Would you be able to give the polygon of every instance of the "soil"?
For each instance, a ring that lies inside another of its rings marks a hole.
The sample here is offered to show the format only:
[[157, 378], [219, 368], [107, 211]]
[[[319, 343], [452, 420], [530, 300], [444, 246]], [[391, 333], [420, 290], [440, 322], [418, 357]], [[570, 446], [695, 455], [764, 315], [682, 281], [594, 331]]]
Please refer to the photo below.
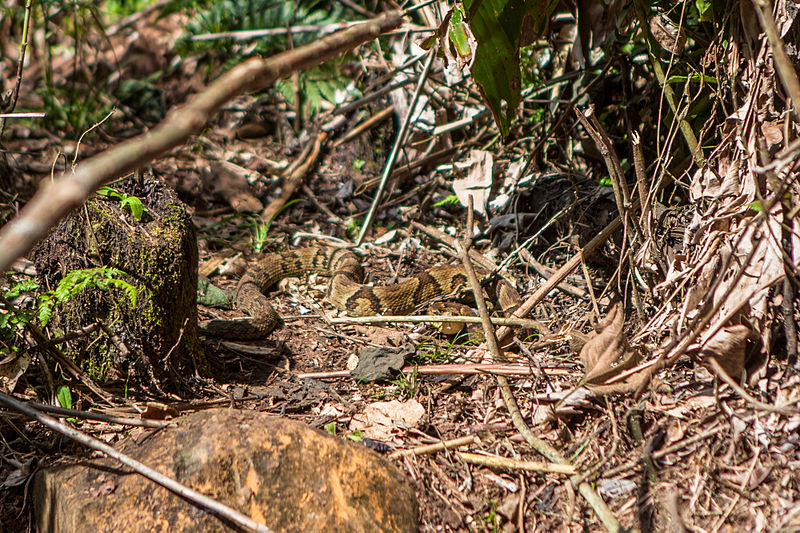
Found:
[[[617, 278], [622, 238], [618, 231], [564, 281], [570, 286], [552, 291], [528, 316], [540, 322], [539, 331], [507, 353], [509, 363], [519, 363], [528, 373], [508, 377], [522, 416], [536, 436], [566, 456], [626, 529], [661, 530], [684, 521], [694, 531], [797, 528], [799, 497], [797, 419], [759, 410], [686, 355], [660, 373], [639, 393], [564, 396], [580, 384], [585, 372], [575, 338], [585, 339], [631, 280]], [[468, 436], [477, 438], [466, 450], [534, 462], [545, 461], [517, 430], [495, 376], [458, 370], [439, 375], [422, 373], [426, 366], [482, 363], [483, 332], [475, 329], [459, 336], [444, 335], [428, 324], [340, 325], [327, 320], [336, 313], [324, 299], [326, 279], [313, 277], [283, 281], [269, 296], [286, 324], [265, 340], [243, 346], [217, 339], [202, 338], [208, 369], [186, 378], [191, 390], [124, 389], [113, 412], [134, 414], [129, 404], [160, 403], [182, 414], [217, 405], [251, 409], [283, 415], [361, 442], [383, 454]], [[328, 145], [290, 204], [268, 223], [240, 210], [214, 188], [213, 164], [224, 160], [239, 166], [253, 198], [266, 206], [285, 184], [280, 169], [297, 161], [327, 115], [318, 115], [296, 132], [290, 123], [291, 105], [271, 93], [232, 101], [200, 136], [147, 168], [188, 205], [197, 232], [200, 274], [223, 290], [231, 291], [247, 262], [264, 253], [337, 238], [352, 243], [375, 195], [376, 183], [399, 125], [389, 120], [350, 141]], [[392, 459], [413, 481], [421, 509], [421, 531], [599, 531], [603, 522], [565, 476], [478, 466], [451, 451]], [[515, 189], [510, 213], [481, 218], [474, 248], [495, 264], [541, 228], [528, 250], [531, 258], [507, 270], [525, 298], [612, 220], [615, 207], [610, 188], [597, 186], [602, 161], [579, 149], [574, 164], [553, 148], [550, 161], [539, 161], [538, 179]], [[372, 283], [386, 283], [442, 262], [458, 262], [458, 253], [430, 233], [464, 237], [467, 210], [451, 201], [451, 176], [431, 164], [391, 179], [371, 231], [364, 263]], [[56, 172], [67, 167], [59, 151], [86, 157], [143, 129], [148, 116], [131, 113], [102, 125], [100, 134], [81, 139], [34, 126], [9, 126], [4, 146], [13, 154], [18, 190], [29, 191], [56, 166]], [[32, 513], [24, 482], [31, 471], [61, 455], [85, 455], [90, 452], [8, 412], [0, 433], [11, 458], [0, 469], [0, 530], [25, 530]], [[134, 29], [146, 33], [122, 74], [140, 78], [167, 65], [160, 51], [179, 33], [182, 20], [176, 15], [156, 21], [151, 15], [113, 38], [109, 46], [121, 53]], [[347, 376], [303, 378], [301, 374], [345, 372], [360, 349], [371, 346], [416, 347], [408, 366], [419, 369], [382, 383], [360, 383]], [[180, 102], [218, 72], [189, 59], [154, 82], [166, 108]], [[391, 400], [422, 405], [425, 415], [412, 426], [396, 425], [380, 439], [360, 422], [370, 406]], [[773, 356], [764, 382], [751, 392], [765, 401], [792, 389], [786, 361]], [[535, 142], [519, 130], [504, 148], [492, 148], [505, 177], [512, 162], [522, 161]], [[47, 373], [32, 365], [15, 389], [33, 399], [48, 396]], [[75, 408], [112, 411], [61, 369], [55, 381], [71, 385]], [[384, 95], [348, 117], [334, 139], [393, 103]], [[76, 426], [114, 442], [123, 432], [118, 426], [81, 421]], [[236, 310], [199, 306], [199, 319], [241, 316]], [[660, 197], [665, 205], [685, 203], [682, 183]], [[453, 146], [481, 133], [486, 122], [453, 134]], [[641, 325], [630, 307], [623, 334], [629, 336]], [[452, 95], [459, 102], [475, 96], [474, 90], [459, 88]], [[654, 315], [659, 303], [648, 298], [644, 311]], [[439, 120], [453, 119], [458, 110], [448, 108]], [[605, 103], [610, 117], [618, 112], [613, 101]]]

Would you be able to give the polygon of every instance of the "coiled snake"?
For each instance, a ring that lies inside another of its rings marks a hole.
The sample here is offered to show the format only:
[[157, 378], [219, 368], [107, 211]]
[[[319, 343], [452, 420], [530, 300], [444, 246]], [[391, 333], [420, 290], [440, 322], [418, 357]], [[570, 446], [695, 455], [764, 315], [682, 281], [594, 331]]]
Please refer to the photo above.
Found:
[[[359, 259], [350, 250], [319, 246], [265, 255], [242, 276], [236, 290], [235, 305], [251, 317], [244, 320], [210, 320], [201, 327], [206, 334], [227, 338], [248, 339], [263, 338], [283, 322], [263, 293], [283, 278], [301, 276], [308, 273], [316, 273], [331, 277], [327, 291], [327, 299], [338, 309], [352, 316], [385, 315], [389, 316], [409, 314], [417, 307], [435, 298], [453, 294], [469, 285], [463, 267], [446, 265], [433, 267], [413, 275], [407, 279], [398, 283], [374, 287], [363, 284], [363, 272]], [[519, 302], [519, 296], [514, 288], [502, 281], [495, 288], [497, 299], [504, 313], [509, 313]], [[477, 268], [478, 276], [486, 274], [485, 270]]]

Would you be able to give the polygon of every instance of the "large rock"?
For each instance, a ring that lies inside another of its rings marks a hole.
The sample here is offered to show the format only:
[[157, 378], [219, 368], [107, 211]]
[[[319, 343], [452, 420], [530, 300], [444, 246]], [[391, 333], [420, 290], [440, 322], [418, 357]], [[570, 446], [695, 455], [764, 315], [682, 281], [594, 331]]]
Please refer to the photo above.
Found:
[[[216, 409], [196, 413], [176, 420], [176, 425], [136, 440], [126, 439], [116, 447], [140, 461], [200, 492], [236, 509], [276, 531], [306, 532], [333, 531], [396, 532], [417, 530], [418, 510], [413, 490], [404, 476], [388, 461], [360, 445], [313, 429], [301, 423], [253, 411]], [[223, 522], [136, 473], [120, 473], [120, 464], [104, 458], [75, 465], [51, 467], [37, 474], [34, 485], [35, 515], [40, 532], [104, 531], [145, 532], [230, 531]]]

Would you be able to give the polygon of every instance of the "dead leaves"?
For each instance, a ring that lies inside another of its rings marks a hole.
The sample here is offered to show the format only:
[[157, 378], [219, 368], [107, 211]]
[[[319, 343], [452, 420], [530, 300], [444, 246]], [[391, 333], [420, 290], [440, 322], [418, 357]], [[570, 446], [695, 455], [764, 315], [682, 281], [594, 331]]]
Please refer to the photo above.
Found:
[[725, 326], [705, 342], [699, 352], [701, 359], [715, 358], [727, 374], [736, 380], [740, 379], [744, 371], [746, 355], [746, 341], [752, 334], [751, 329], [744, 325]]
[[604, 394], [618, 392], [629, 392], [637, 389], [642, 382], [649, 377], [650, 373], [645, 369], [622, 376], [621, 373], [636, 366], [640, 360], [639, 352], [631, 347], [623, 331], [624, 319], [624, 309], [621, 302], [617, 302], [612, 306], [604, 319], [597, 325], [595, 333], [583, 347], [580, 352], [580, 357], [585, 367], [585, 375], [583, 381], [589, 389], [598, 394]]

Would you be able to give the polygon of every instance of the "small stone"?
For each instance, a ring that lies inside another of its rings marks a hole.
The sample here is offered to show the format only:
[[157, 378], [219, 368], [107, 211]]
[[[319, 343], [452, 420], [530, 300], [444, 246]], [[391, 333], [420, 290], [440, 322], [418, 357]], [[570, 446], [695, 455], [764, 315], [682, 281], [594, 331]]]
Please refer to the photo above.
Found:
[[414, 348], [411, 346], [399, 349], [383, 347], [374, 347], [370, 346], [360, 350], [358, 358], [358, 362], [355, 368], [350, 371], [351, 375], [359, 382], [372, 382], [390, 379], [401, 372], [407, 358], [414, 354]]

